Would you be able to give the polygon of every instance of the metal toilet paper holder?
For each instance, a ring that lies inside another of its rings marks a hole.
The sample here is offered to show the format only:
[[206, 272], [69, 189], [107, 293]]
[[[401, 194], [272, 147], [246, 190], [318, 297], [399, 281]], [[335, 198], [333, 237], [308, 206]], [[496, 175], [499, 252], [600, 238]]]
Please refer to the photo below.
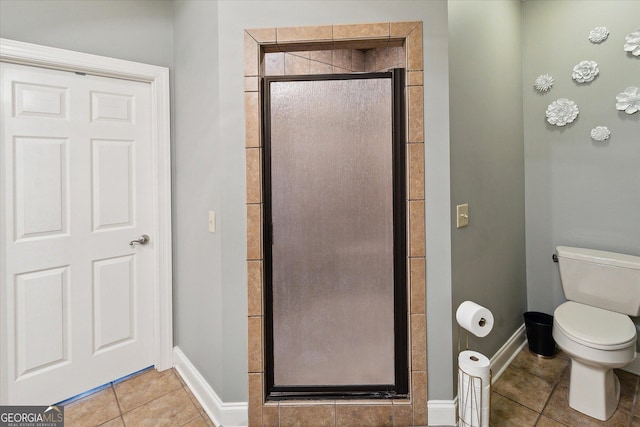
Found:
[[[482, 399], [483, 381], [481, 377], [471, 375], [458, 366], [458, 402], [457, 427], [479, 427], [483, 426], [483, 405]], [[491, 393], [492, 371], [490, 368], [489, 373], [489, 404], [488, 406], [490, 414], [491, 402]], [[458, 324], [458, 355], [462, 352], [461, 347], [461, 326]], [[471, 419], [464, 419], [463, 415], [466, 413], [465, 408], [468, 401], [469, 398], [471, 404], [469, 412]], [[469, 350], [469, 332], [466, 331], [466, 346], [465, 350]], [[464, 389], [463, 375], [465, 375], [470, 379], [467, 383], [467, 389]], [[477, 424], [473, 424], [473, 415], [475, 410], [478, 414], [477, 419]], [[480, 393], [477, 397], [475, 388], [478, 380]], [[480, 319], [480, 326], [485, 326], [481, 323], [486, 319]], [[489, 420], [486, 420], [486, 425], [489, 426]]]

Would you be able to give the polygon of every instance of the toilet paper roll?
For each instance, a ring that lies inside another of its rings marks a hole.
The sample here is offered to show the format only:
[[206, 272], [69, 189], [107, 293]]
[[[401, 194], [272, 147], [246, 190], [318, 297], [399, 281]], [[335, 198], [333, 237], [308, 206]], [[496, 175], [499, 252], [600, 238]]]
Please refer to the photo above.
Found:
[[471, 301], [466, 301], [461, 303], [456, 312], [456, 320], [460, 326], [478, 337], [484, 337], [490, 333], [494, 324], [494, 318], [490, 310], [482, 306]]
[[489, 425], [491, 376], [490, 371], [490, 362], [488, 358], [481, 353], [467, 350], [460, 353], [458, 358], [459, 372], [458, 388], [459, 404], [459, 416], [462, 422], [461, 425], [476, 427], [488, 427]]
[[482, 385], [485, 386], [489, 385], [490, 375], [490, 360], [483, 354], [475, 351], [468, 350], [460, 352], [458, 359], [458, 365], [460, 369], [470, 376], [477, 377], [482, 380]]

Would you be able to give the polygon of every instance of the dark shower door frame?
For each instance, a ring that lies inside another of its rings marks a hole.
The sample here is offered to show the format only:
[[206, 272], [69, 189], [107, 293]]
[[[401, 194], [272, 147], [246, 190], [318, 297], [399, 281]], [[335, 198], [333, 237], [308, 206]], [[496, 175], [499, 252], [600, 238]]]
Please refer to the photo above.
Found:
[[[406, 136], [405, 87], [405, 69], [396, 69], [386, 72], [368, 73], [264, 77], [261, 82], [263, 86], [262, 91], [264, 149], [263, 164], [263, 237], [265, 291], [264, 298], [265, 320], [265, 395], [267, 401], [276, 401], [296, 399], [394, 399], [408, 398], [409, 392], [408, 309], [407, 257]], [[354, 79], [389, 79], [392, 89], [392, 147], [393, 249], [394, 338], [394, 384], [314, 385], [275, 385], [274, 370], [273, 256], [272, 252], [273, 230], [272, 224], [271, 165], [271, 111], [270, 82], [345, 80]]]

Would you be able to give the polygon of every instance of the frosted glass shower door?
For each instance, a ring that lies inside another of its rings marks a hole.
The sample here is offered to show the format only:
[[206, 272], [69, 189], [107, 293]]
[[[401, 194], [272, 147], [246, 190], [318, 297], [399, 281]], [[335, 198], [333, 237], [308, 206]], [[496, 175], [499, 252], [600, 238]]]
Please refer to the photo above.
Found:
[[395, 99], [403, 89], [390, 72], [362, 75], [267, 78], [265, 84], [265, 257], [267, 340], [267, 389], [272, 397], [311, 395], [370, 395], [376, 397], [402, 394], [406, 370], [406, 269], [404, 201], [404, 143], [401, 139], [405, 121], [397, 114], [403, 103]]

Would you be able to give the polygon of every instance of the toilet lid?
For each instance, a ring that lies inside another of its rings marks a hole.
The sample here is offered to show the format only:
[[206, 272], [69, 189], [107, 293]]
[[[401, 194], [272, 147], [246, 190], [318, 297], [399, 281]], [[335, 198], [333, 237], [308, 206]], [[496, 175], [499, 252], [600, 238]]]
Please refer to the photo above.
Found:
[[634, 324], [628, 316], [618, 313], [587, 305], [569, 301], [559, 306], [554, 313], [554, 321], [565, 333], [577, 341], [596, 348], [614, 347], [631, 342], [636, 339], [636, 329]]

